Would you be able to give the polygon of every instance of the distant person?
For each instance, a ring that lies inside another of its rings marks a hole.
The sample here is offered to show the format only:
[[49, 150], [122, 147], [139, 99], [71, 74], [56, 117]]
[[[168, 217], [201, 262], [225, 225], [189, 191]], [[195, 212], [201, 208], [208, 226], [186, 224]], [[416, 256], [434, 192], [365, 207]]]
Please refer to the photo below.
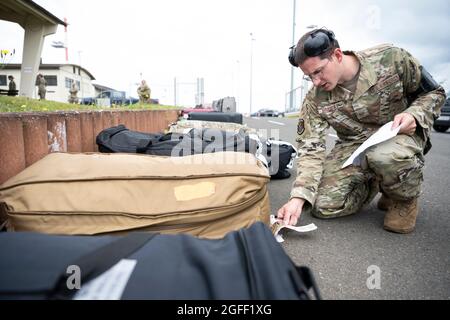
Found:
[[[334, 218], [355, 214], [370, 202], [380, 190], [382, 195], [377, 208], [387, 211], [384, 220], [384, 230], [400, 233], [413, 232], [419, 210], [418, 199], [422, 192], [424, 157], [431, 147], [430, 134], [433, 123], [438, 117], [446, 96], [444, 90], [412, 55], [404, 49], [387, 44], [360, 51], [342, 51], [332, 31], [324, 29], [316, 29], [302, 36], [296, 47], [292, 48], [289, 60], [292, 65], [300, 68], [314, 85], [305, 98], [300, 113], [297, 128], [298, 158], [298, 173], [291, 192], [289, 202], [278, 211], [278, 216], [288, 224], [295, 225], [304, 209], [310, 209], [313, 216], [320, 218]], [[393, 120], [392, 129], [399, 128], [398, 135], [389, 140], [373, 146], [365, 151], [359, 165], [355, 164], [342, 168], [343, 164], [356, 149], [378, 129]], [[336, 131], [338, 139], [330, 153], [326, 153], [326, 135], [330, 126]]]
[[69, 90], [69, 94], [70, 93], [68, 102], [73, 104], [77, 104], [79, 99], [78, 98], [77, 96], [79, 89], [76, 83], [77, 82], [72, 82], [71, 87]]
[[140, 85], [137, 90], [138, 96], [139, 94], [140, 103], [150, 103], [151, 90], [147, 84], [145, 80], [142, 80]]
[[40, 98], [40, 100], [45, 100], [46, 92], [46, 86], [47, 84], [45, 79], [43, 75], [42, 74], [38, 74], [37, 82], [38, 88], [38, 94]]
[[15, 96], [17, 95], [16, 88], [16, 84], [12, 75], [10, 75], [9, 77], [8, 75], [9, 85], [8, 96]]

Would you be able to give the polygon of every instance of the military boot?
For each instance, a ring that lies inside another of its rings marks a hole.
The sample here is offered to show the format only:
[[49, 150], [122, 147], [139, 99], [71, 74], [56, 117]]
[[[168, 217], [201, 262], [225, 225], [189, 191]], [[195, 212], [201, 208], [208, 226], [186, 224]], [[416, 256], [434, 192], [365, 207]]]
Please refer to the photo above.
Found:
[[392, 204], [389, 208], [385, 216], [384, 223], [384, 229], [390, 231], [403, 234], [412, 232], [414, 229], [418, 212], [418, 200], [419, 199], [415, 198], [410, 200], [405, 201], [401, 201], [392, 199]]
[[387, 196], [384, 194], [382, 194], [381, 198], [378, 200], [377, 205], [378, 209], [382, 210], [383, 211], [387, 211], [392, 204], [392, 199]]

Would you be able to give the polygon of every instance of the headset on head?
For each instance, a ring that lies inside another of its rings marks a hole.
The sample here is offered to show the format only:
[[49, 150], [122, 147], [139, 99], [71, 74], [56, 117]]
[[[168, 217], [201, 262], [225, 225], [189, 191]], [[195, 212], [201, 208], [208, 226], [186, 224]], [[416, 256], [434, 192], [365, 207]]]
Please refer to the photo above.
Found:
[[[317, 34], [321, 33], [326, 35], [328, 39], [328, 47], [336, 41], [335, 36], [333, 32], [324, 28], [320, 28], [311, 33], [305, 42], [305, 44], [308, 40], [317, 36]], [[295, 61], [296, 50], [296, 46], [294, 45], [288, 49], [290, 49], [289, 57], [288, 58], [291, 65], [295, 67], [299, 67], [298, 66]], [[309, 55], [305, 52], [306, 55], [310, 57], [318, 56], [324, 52], [312, 55]]]

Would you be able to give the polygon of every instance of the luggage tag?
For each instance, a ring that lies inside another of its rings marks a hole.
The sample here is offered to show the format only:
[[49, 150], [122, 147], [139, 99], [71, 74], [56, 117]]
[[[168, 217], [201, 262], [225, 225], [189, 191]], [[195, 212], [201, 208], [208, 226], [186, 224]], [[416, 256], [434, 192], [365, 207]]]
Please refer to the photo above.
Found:
[[295, 231], [299, 233], [304, 233], [316, 230], [317, 226], [313, 223], [303, 226], [299, 226], [297, 227], [284, 224], [284, 223], [281, 219], [277, 219], [274, 215], [270, 215], [270, 223], [272, 232], [277, 241], [277, 242], [281, 243], [285, 241], [284, 240], [283, 238], [279, 233], [283, 228], [287, 228]]

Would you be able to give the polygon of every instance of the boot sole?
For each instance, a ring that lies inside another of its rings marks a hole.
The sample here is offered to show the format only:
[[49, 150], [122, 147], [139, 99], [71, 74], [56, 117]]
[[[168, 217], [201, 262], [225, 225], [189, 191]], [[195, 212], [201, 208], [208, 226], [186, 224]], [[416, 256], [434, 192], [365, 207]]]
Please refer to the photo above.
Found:
[[388, 231], [401, 234], [407, 234], [412, 232], [415, 228], [416, 227], [414, 227], [407, 229], [397, 229], [386, 226], [383, 227], [383, 228]]

